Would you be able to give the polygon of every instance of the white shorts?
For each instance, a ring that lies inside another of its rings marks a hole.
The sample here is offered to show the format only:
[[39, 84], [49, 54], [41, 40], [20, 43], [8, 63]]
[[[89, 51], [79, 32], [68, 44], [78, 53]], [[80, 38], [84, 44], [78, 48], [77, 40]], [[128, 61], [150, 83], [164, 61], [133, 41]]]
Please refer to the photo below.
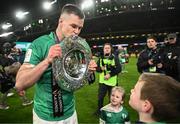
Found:
[[77, 114], [76, 111], [74, 112], [72, 116], [64, 120], [58, 121], [47, 121], [42, 119], [38, 117], [36, 113], [35, 113], [33, 109], [33, 124], [78, 124], [77, 118]]

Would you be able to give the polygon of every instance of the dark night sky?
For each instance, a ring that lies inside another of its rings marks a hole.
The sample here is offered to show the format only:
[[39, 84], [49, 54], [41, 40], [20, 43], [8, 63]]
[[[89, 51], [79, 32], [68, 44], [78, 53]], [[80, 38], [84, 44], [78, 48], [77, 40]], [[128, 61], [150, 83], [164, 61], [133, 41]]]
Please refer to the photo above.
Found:
[[37, 5], [41, 3], [39, 2], [44, 0], [1, 0], [0, 9], [0, 14], [8, 14], [6, 15], [11, 14], [16, 10], [20, 8], [23, 9], [31, 10], [30, 9], [36, 8]]
[[[4, 20], [8, 21], [6, 20], [13, 20], [11, 19], [15, 18], [15, 12], [18, 10], [29, 11], [31, 14], [36, 15], [43, 13], [45, 11], [42, 9], [42, 5], [41, 4], [46, 0], [1, 0], [0, 9], [0, 22], [1, 24]], [[54, 0], [50, 0], [48, 1], [52, 1]]]
[[[31, 17], [38, 17], [46, 15], [59, 11], [59, 8], [63, 6], [63, 5], [67, 3], [72, 3], [76, 1], [74, 0], [57, 0], [56, 4], [53, 5], [53, 9], [51, 11], [47, 12], [44, 9], [43, 11], [42, 4], [43, 2], [47, 1], [51, 2], [56, 0], [1, 0], [0, 9], [0, 23], [1, 25], [4, 21], [8, 22], [7, 21], [11, 23], [11, 21], [14, 22], [12, 21], [17, 21], [17, 19], [15, 19], [15, 13], [17, 10], [28, 11], [30, 12]], [[79, 0], [75, 0], [77, 1]]]

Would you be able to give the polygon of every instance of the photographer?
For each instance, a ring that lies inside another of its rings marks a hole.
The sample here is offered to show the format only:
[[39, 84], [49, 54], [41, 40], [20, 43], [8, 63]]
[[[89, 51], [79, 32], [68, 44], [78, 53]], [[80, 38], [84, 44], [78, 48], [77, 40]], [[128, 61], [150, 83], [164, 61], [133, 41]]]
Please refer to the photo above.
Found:
[[160, 73], [164, 73], [163, 68], [162, 70], [163, 64], [162, 66], [162, 61], [161, 57], [162, 51], [161, 49], [157, 47], [157, 39], [155, 37], [151, 36], [147, 38], [147, 48], [143, 50], [140, 54], [137, 62], [137, 66], [138, 72], [142, 73], [143, 72]]
[[168, 37], [168, 41], [165, 46], [163, 52], [164, 50], [163, 54], [164, 52], [163, 61], [163, 67], [165, 71], [166, 75], [170, 76], [177, 80], [178, 81], [180, 81], [180, 46], [178, 41], [177, 40], [177, 35], [174, 33], [172, 33], [167, 36]]
[[98, 115], [100, 114], [100, 110], [103, 106], [103, 104], [104, 98], [107, 92], [108, 92], [109, 97], [111, 92], [112, 87], [116, 86], [118, 82], [117, 81], [118, 76], [117, 76], [121, 71], [121, 66], [118, 57], [113, 54], [113, 48], [111, 44], [109, 43], [105, 43], [103, 47], [103, 54], [99, 59], [97, 63], [97, 72], [99, 72], [99, 81], [98, 98], [98, 109], [95, 114]]
[[[0, 103], [0, 109], [9, 109], [9, 106], [7, 104], [7, 97], [10, 90], [11, 89], [15, 86], [15, 79], [17, 72], [19, 69], [21, 65], [20, 63], [16, 61], [16, 60], [12, 55], [12, 49], [13, 45], [11, 43], [7, 42], [6, 42], [1, 46], [3, 46], [0, 51], [1, 51], [0, 56], [0, 90], [2, 94], [1, 96]], [[29, 100], [28, 100], [25, 95], [25, 91], [20, 91], [19, 94], [20, 95], [23, 102], [22, 105], [24, 106], [29, 105], [33, 102]]]
[[[15, 71], [14, 65], [13, 67], [9, 67], [14, 63], [13, 57], [12, 59], [9, 55], [11, 51], [11, 44], [8, 42], [6, 42], [2, 44], [2, 46], [0, 56], [0, 68], [1, 66], [0, 73], [0, 90], [2, 94], [1, 96], [0, 103], [0, 109], [7, 109], [10, 107], [7, 104], [7, 100], [6, 102], [7, 96], [8, 94], [10, 89], [14, 87], [15, 84], [11, 75], [11, 74], [15, 73], [11, 71]], [[20, 67], [19, 65], [18, 69]]]

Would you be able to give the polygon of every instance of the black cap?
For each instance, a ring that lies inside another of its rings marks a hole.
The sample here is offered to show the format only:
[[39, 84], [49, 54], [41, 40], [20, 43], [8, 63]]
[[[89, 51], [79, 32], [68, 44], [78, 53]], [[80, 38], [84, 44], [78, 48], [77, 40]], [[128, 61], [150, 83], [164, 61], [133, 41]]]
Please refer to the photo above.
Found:
[[168, 36], [168, 39], [172, 39], [177, 38], [177, 37], [176, 33], [172, 33], [168, 34], [167, 38]]

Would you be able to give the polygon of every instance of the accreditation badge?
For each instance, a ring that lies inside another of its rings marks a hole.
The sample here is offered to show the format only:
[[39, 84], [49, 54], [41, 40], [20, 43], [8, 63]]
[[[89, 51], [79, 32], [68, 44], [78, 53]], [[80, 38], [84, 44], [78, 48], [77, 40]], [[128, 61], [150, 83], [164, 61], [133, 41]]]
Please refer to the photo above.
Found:
[[150, 67], [149, 70], [149, 72], [156, 72], [156, 67]]
[[29, 62], [32, 54], [32, 49], [28, 49], [25, 56], [24, 62]]

